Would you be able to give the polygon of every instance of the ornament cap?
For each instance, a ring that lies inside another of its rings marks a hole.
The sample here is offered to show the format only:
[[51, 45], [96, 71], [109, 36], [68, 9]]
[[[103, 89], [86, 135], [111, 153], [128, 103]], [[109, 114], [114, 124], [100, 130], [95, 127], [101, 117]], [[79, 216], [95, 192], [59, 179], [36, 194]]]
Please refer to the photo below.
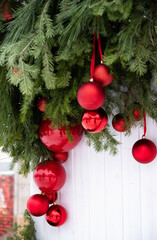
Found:
[[146, 136], [144, 135], [143, 134], [142, 139], [146, 139]]
[[91, 77], [89, 81], [91, 82], [94, 82], [94, 79], [92, 78]]

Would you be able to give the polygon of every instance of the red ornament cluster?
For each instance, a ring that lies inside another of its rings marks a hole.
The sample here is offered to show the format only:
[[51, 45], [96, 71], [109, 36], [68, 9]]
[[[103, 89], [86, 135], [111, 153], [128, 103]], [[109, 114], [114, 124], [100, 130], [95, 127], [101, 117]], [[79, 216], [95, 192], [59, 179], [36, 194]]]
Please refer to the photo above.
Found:
[[[41, 141], [48, 149], [52, 151], [50, 154], [51, 156], [51, 160], [47, 160], [38, 164], [35, 169], [33, 173], [33, 177], [36, 184], [40, 190], [41, 190], [42, 194], [36, 194], [32, 196], [28, 199], [27, 206], [28, 211], [34, 216], [38, 217], [46, 214], [46, 219], [49, 224], [55, 227], [61, 226], [66, 220], [67, 216], [66, 210], [61, 206], [56, 204], [55, 202], [57, 198], [57, 193], [63, 186], [65, 182], [66, 178], [66, 173], [64, 167], [60, 164], [65, 162], [68, 158], [68, 151], [74, 148], [78, 144], [81, 139], [83, 132], [82, 127], [77, 124], [74, 126], [69, 126], [69, 130], [73, 140], [73, 142], [69, 141], [66, 128], [62, 127], [58, 129], [52, 127], [52, 122], [48, 119], [42, 120], [39, 129], [39, 137]], [[38, 103], [38, 108], [43, 111], [46, 104], [46, 98], [41, 98]], [[49, 207], [50, 204], [54, 204], [53, 205]]]
[[[36, 194], [30, 197], [27, 202], [27, 208], [31, 215], [38, 217], [42, 216], [42, 215], [46, 214], [46, 219], [49, 224], [53, 226], [60, 226], [65, 222], [67, 217], [66, 210], [61, 206], [56, 204], [55, 202], [57, 199], [57, 191], [61, 189], [63, 186], [65, 182], [66, 178], [66, 173], [64, 168], [58, 161], [46, 160], [46, 161], [39, 163], [35, 169], [33, 173], [33, 177], [36, 184], [40, 190], [41, 190], [42, 194]], [[49, 207], [50, 204], [54, 204], [53, 205]]]

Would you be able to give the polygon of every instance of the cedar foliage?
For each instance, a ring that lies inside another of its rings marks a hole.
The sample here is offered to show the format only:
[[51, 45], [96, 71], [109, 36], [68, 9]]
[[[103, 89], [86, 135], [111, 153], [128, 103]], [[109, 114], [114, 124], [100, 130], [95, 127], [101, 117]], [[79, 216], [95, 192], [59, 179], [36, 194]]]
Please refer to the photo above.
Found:
[[[143, 122], [135, 122], [133, 111], [138, 102], [141, 109], [145, 109], [146, 113], [157, 122], [157, 94], [154, 87], [157, 83], [157, 6], [155, 1], [147, 0], [104, 1], [100, 0], [33, 0], [21, 1], [13, 0], [8, 2], [9, 12], [13, 11], [13, 20], [8, 23], [4, 21], [3, 12], [5, 1], [2, 0], [0, 12], [0, 35], [1, 39], [0, 52], [0, 82], [1, 86], [0, 91], [1, 100], [0, 107], [0, 122], [1, 126], [0, 133], [0, 145], [3, 146], [3, 150], [10, 153], [13, 158], [13, 165], [19, 161], [21, 165], [21, 173], [27, 174], [30, 169], [30, 164], [33, 168], [41, 159], [46, 159], [49, 155], [49, 151], [41, 143], [38, 137], [38, 128], [42, 117], [51, 118], [55, 126], [64, 125], [68, 126], [74, 120], [80, 123], [83, 110], [78, 104], [76, 98], [77, 91], [81, 84], [88, 81], [90, 76], [90, 64], [92, 52], [92, 40], [96, 25], [101, 38], [105, 64], [109, 67], [114, 76], [114, 81], [109, 86], [105, 87], [106, 99], [103, 107], [109, 116], [113, 117], [113, 108], [117, 113], [122, 112], [127, 120], [128, 115], [130, 117], [126, 133], [130, 132], [130, 126], [141, 125]], [[110, 131], [110, 125], [105, 130], [97, 134], [85, 133], [87, 137], [87, 143], [94, 146], [97, 151], [108, 150], [115, 155], [118, 142], [114, 138]], [[38, 110], [36, 106], [38, 99], [42, 96], [47, 98], [46, 112], [43, 114]], [[97, 56], [96, 63], [98, 64], [100, 60]]]

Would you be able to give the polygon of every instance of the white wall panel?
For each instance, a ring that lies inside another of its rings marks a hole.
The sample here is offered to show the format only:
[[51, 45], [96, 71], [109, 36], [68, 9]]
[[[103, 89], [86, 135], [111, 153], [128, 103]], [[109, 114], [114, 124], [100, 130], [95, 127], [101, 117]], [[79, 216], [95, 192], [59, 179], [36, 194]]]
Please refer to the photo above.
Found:
[[[69, 157], [66, 163], [63, 164], [67, 173], [67, 179], [66, 183], [59, 193], [58, 201], [57, 202], [66, 208], [68, 214], [68, 218], [65, 224], [58, 228], [52, 227], [46, 223], [44, 217], [38, 218], [34, 218], [36, 224], [38, 240], [48, 240], [52, 239], [59, 240], [94, 240], [98, 239], [109, 240], [157, 240], [157, 234], [157, 158], [151, 164], [142, 165], [138, 163], [133, 159], [131, 151], [133, 145], [143, 134], [143, 129], [133, 128], [130, 136], [125, 136], [121, 133], [117, 133], [117, 137], [122, 143], [118, 148], [118, 154], [114, 157], [105, 152], [100, 153], [96, 153], [92, 147], [86, 147], [85, 136], [77, 147], [69, 153]], [[152, 120], [148, 119], [147, 123], [147, 138], [153, 141], [157, 144], [157, 127]], [[39, 192], [32, 179], [31, 182], [31, 194]]]

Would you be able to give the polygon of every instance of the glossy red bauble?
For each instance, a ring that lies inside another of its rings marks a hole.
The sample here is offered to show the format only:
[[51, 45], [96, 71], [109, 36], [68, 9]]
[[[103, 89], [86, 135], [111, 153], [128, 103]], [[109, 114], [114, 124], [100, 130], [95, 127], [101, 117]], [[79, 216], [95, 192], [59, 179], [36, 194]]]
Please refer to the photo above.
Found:
[[45, 112], [45, 108], [46, 104], [47, 103], [46, 98], [42, 97], [43, 98], [40, 98], [37, 104], [39, 110], [43, 112]]
[[115, 130], [119, 132], [124, 132], [126, 129], [125, 120], [122, 114], [119, 114], [115, 115], [112, 121], [112, 125]]
[[39, 164], [38, 164], [33, 173], [33, 177], [36, 184], [42, 192], [46, 192], [51, 193], [57, 191], [62, 188], [65, 182], [66, 178], [66, 173], [64, 168], [59, 162], [55, 161], [48, 160], [43, 162], [42, 162]]
[[60, 152], [62, 153], [57, 152], [59, 153], [54, 153], [53, 155], [54, 159], [60, 161], [62, 163], [64, 163], [68, 158], [68, 152]]
[[105, 111], [103, 110], [105, 109], [99, 108], [98, 110], [92, 111], [85, 111], [82, 118], [82, 125], [86, 131], [93, 133], [97, 133], [103, 130], [106, 126], [108, 122], [108, 117]]
[[136, 108], [134, 108], [133, 113], [134, 116], [136, 121], [140, 121], [143, 117], [144, 113], [143, 113], [142, 109]]
[[95, 110], [101, 107], [103, 104], [105, 100], [105, 92], [103, 88], [99, 83], [95, 82], [86, 82], [88, 83], [84, 83], [79, 89], [77, 93], [77, 98], [78, 102], [84, 109], [91, 110]]
[[69, 126], [69, 131], [70, 131], [73, 142], [70, 142], [68, 138], [67, 131], [68, 130], [64, 127], [62, 127], [58, 129], [53, 128], [50, 120], [46, 119], [47, 120], [42, 120], [42, 122], [40, 124], [39, 133], [39, 137], [42, 143], [50, 150], [54, 152], [67, 152], [73, 149], [79, 142], [80, 141], [83, 134], [83, 130], [81, 125]]
[[107, 66], [103, 64], [99, 64], [101, 65], [97, 65], [94, 70], [94, 74], [93, 77], [95, 81], [99, 82], [102, 86], [106, 86], [110, 84], [113, 80], [114, 76], [113, 78], [113, 75], [111, 75], [109, 70]]
[[54, 203], [57, 199], [57, 192], [48, 193], [44, 192], [42, 194], [48, 198], [49, 204], [50, 204]]
[[65, 208], [61, 207], [63, 206], [58, 205], [54, 205], [52, 206], [48, 209], [48, 210], [46, 214], [46, 219], [47, 221], [51, 226], [58, 227], [64, 224], [67, 218], [67, 214]]
[[39, 217], [40, 216], [44, 215], [47, 211], [49, 207], [49, 202], [47, 197], [40, 194], [36, 194], [32, 196], [28, 199], [27, 204], [27, 209], [31, 215]]
[[145, 164], [150, 162], [154, 160], [156, 156], [157, 152], [155, 144], [150, 140], [146, 139], [140, 139], [142, 140], [138, 140], [133, 146], [132, 151], [133, 156], [137, 162]]

